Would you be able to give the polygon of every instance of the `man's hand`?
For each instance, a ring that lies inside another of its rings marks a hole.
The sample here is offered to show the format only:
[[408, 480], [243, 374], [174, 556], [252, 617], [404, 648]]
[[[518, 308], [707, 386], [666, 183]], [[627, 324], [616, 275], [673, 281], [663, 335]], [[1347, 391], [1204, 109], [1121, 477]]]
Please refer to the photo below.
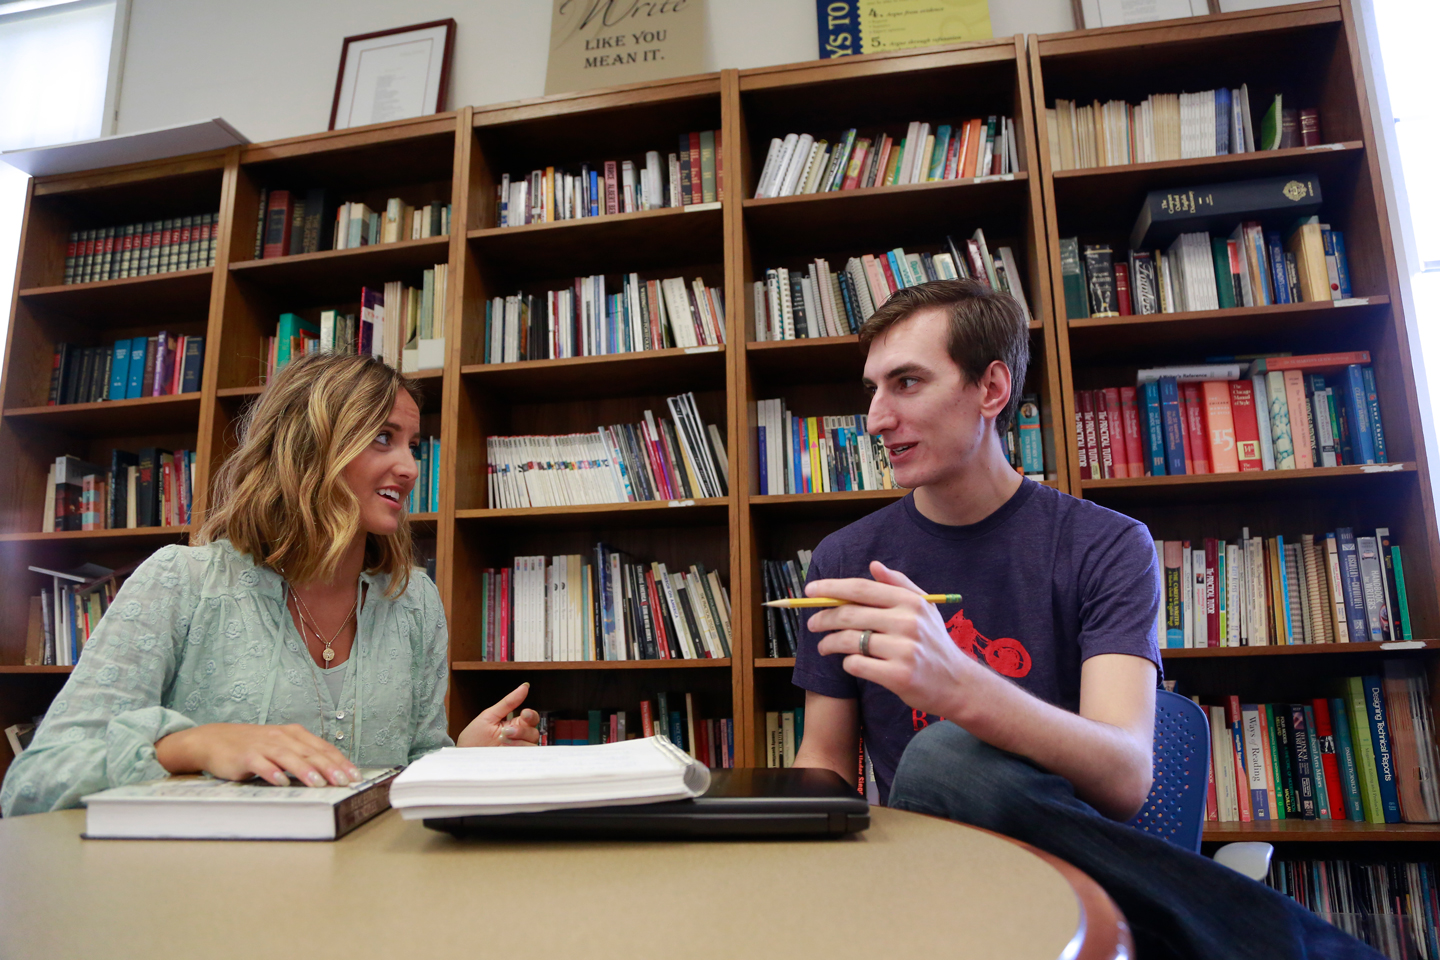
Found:
[[[813, 633], [830, 632], [817, 645], [820, 655], [845, 654], [843, 667], [850, 675], [880, 684], [900, 697], [910, 707], [940, 716], [952, 716], [977, 672], [986, 673], [985, 669], [965, 655], [950, 637], [936, 607], [924, 599], [924, 592], [908, 578], [875, 560], [869, 565], [874, 581], [857, 578], [814, 581], [807, 586], [806, 594], [849, 601], [845, 605], [825, 609], [811, 616], [808, 626]], [[869, 656], [859, 656], [861, 633], [870, 629]]]
[[359, 778], [359, 771], [338, 749], [297, 724], [267, 725], [232, 723], [212, 723], [177, 731], [156, 742], [156, 759], [169, 773], [180, 774], [204, 771], [222, 779], [243, 780], [256, 775], [278, 785], [288, 785], [290, 776], [309, 786], [347, 785]]
[[524, 709], [513, 720], [506, 720], [507, 716], [522, 704], [529, 691], [529, 682], [522, 684], [499, 702], [483, 711], [462, 732], [456, 742], [459, 747], [506, 746], [533, 746], [539, 744], [538, 713], [531, 709]]

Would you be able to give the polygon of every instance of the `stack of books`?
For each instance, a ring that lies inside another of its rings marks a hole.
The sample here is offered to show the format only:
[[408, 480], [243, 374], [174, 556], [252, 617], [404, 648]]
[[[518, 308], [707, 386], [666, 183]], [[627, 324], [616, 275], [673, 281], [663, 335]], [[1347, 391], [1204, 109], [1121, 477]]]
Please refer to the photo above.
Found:
[[[795, 559], [777, 561], [762, 559], [764, 602], [804, 597], [803, 589], [813, 551], [803, 549], [798, 551]], [[796, 656], [802, 619], [806, 612], [798, 609], [766, 607], [762, 608], [765, 614], [766, 636], [766, 656], [773, 658]]]
[[542, 746], [571, 746], [601, 744], [662, 735], [707, 767], [728, 769], [734, 767], [733, 722], [730, 718], [708, 719], [697, 717], [692, 693], [685, 693], [683, 713], [678, 707], [678, 695], [660, 692], [655, 699], [641, 700], [638, 711], [639, 726], [629, 723], [627, 711], [588, 710], [586, 719], [561, 718], [558, 711], [540, 710], [539, 730]]
[[896, 487], [883, 441], [867, 432], [867, 415], [799, 417], [790, 414], [783, 399], [757, 401], [759, 482], [761, 495], [892, 489]]
[[898, 143], [886, 133], [860, 138], [856, 128], [849, 129], [833, 144], [808, 134], [792, 134], [771, 141], [755, 194], [758, 199], [1007, 174], [1018, 171], [1013, 119], [994, 115], [985, 120], [973, 119], [953, 125], [911, 122]]
[[41, 590], [40, 595], [31, 599], [25, 663], [39, 665], [72, 666], [77, 662], [86, 643], [113, 600], [122, 582], [134, 570], [134, 564], [117, 571], [91, 563], [64, 572], [31, 565], [29, 571], [52, 577], [52, 586]]
[[722, 345], [725, 341], [725, 305], [722, 287], [709, 287], [698, 277], [688, 284], [681, 278], [642, 281], [637, 273], [622, 274], [619, 289], [609, 294], [605, 275], [577, 277], [570, 288], [550, 291], [539, 296], [522, 294], [493, 298], [485, 304], [485, 363], [495, 363], [601, 355], [676, 347], [689, 348]]
[[793, 766], [795, 757], [803, 738], [804, 708], [796, 708], [788, 710], [766, 712], [766, 768], [788, 768]]
[[1001, 246], [992, 257], [983, 230], [977, 229], [972, 238], [958, 244], [947, 235], [945, 251], [934, 253], [907, 253], [903, 248], [849, 259], [841, 272], [820, 258], [801, 269], [772, 268], [765, 271], [766, 280], [753, 283], [756, 341], [852, 335], [896, 290], [934, 280], [975, 278], [993, 289], [1012, 295], [1019, 302], [1028, 321], [1030, 315], [1016, 260], [1010, 246]]
[[1246, 362], [1226, 362], [1143, 369], [1137, 373], [1137, 386], [1076, 391], [1076, 427], [1081, 479], [1225, 473], [1387, 463], [1387, 452], [1374, 373], [1366, 350], [1331, 354], [1262, 357]]
[[643, 423], [599, 427], [595, 433], [554, 436], [493, 436], [487, 438], [488, 506], [493, 509], [722, 497], [727, 494], [729, 480], [726, 450], [717, 424], [703, 424], [692, 392], [666, 399], [673, 419], [657, 418], [647, 409]]
[[1440, 821], [1440, 789], [1435, 785], [1440, 763], [1434, 739], [1435, 731], [1423, 667], [1414, 661], [1385, 660], [1383, 676], [1355, 676], [1342, 680], [1340, 695], [1299, 704], [1244, 704], [1232, 695], [1225, 704], [1206, 707], [1211, 727], [1212, 767], [1206, 807], [1208, 820], [1225, 822], [1294, 819], [1348, 820], [1373, 824]]
[[118, 339], [112, 346], [83, 347], [63, 342], [56, 344], [52, 366], [48, 405], [83, 403], [198, 392], [202, 384], [205, 336], [177, 335], [162, 331], [155, 336]]
[[721, 131], [710, 130], [680, 134], [678, 151], [668, 155], [668, 164], [663, 163], [659, 151], [647, 151], [643, 161], [605, 161], [596, 168], [584, 163], [572, 172], [550, 166], [532, 171], [528, 176], [512, 178], [507, 172], [496, 187], [499, 227], [507, 227], [719, 202], [723, 198], [724, 180]]
[[430, 437], [418, 440], [419, 453], [416, 457], [418, 472], [416, 483], [409, 496], [407, 503], [407, 511], [412, 514], [438, 512], [440, 500], [440, 472], [441, 464], [439, 437]]
[[697, 564], [673, 572], [662, 562], [641, 563], [605, 544], [597, 544], [592, 555], [516, 557], [513, 567], [484, 570], [482, 588], [482, 659], [486, 661], [597, 661], [725, 658], [731, 656], [730, 601], [717, 573]]
[[1377, 528], [1372, 535], [1357, 536], [1349, 526], [1321, 535], [1251, 537], [1248, 527], [1233, 541], [1210, 539], [1155, 541], [1156, 554], [1163, 573], [1164, 593], [1159, 634], [1167, 647], [1180, 648], [1397, 641], [1414, 639], [1400, 547], [1392, 541], [1389, 528]]
[[71, 455], [62, 455], [49, 465], [42, 532], [188, 525], [193, 496], [194, 450], [167, 451], [157, 447], [146, 447], [135, 453], [113, 448], [108, 470]]
[[293, 358], [313, 353], [333, 353], [351, 355], [371, 355], [404, 372], [443, 368], [448, 309], [448, 264], [441, 263], [423, 271], [421, 287], [410, 287], [400, 282], [386, 283], [383, 288], [365, 287], [361, 290], [359, 315], [335, 309], [320, 310], [318, 323], [291, 312], [281, 315], [275, 336], [266, 338], [262, 375], [266, 382]]
[[63, 279], [64, 285], [134, 277], [213, 266], [215, 254], [219, 212], [70, 232], [67, 243]]
[[1400, 862], [1364, 863], [1353, 860], [1275, 860], [1271, 864], [1265, 883], [1316, 913], [1323, 919], [1392, 958], [1440, 957], [1440, 901], [1436, 892], [1440, 887], [1440, 870], [1435, 862]]
[[259, 211], [254, 260], [329, 250], [339, 250], [449, 234], [451, 205], [438, 202], [415, 206], [407, 203], [401, 198], [388, 198], [383, 212], [371, 209], [363, 202], [337, 203], [334, 190], [315, 188], [302, 193], [285, 189], [260, 190]]

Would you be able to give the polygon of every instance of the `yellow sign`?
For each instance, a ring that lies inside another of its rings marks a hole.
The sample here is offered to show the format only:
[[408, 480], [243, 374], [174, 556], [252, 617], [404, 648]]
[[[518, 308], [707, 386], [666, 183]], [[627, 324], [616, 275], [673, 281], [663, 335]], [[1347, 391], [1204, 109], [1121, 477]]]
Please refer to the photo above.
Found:
[[992, 31], [987, 0], [816, 0], [821, 58], [932, 46], [992, 38]]
[[706, 13], [704, 0], [553, 0], [550, 49], [544, 93], [548, 94], [704, 73], [704, 34]]

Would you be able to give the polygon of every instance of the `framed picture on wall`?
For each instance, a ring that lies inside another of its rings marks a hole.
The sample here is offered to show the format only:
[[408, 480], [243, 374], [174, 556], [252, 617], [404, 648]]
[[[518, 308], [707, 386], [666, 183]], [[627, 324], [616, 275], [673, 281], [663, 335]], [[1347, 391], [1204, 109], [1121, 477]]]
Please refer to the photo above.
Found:
[[335, 130], [438, 113], [445, 110], [456, 25], [453, 18], [348, 37], [343, 42], [329, 128]]
[[1077, 28], [1091, 29], [1198, 16], [1221, 12], [1218, 0], [1071, 0]]

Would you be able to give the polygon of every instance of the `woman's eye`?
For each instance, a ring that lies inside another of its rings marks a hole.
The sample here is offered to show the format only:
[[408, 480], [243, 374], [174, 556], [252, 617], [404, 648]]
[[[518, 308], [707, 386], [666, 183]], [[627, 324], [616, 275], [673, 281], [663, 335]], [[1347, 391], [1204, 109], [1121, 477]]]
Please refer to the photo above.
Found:
[[390, 439], [390, 435], [388, 431], [381, 431], [376, 438], [376, 442], [389, 445]]

